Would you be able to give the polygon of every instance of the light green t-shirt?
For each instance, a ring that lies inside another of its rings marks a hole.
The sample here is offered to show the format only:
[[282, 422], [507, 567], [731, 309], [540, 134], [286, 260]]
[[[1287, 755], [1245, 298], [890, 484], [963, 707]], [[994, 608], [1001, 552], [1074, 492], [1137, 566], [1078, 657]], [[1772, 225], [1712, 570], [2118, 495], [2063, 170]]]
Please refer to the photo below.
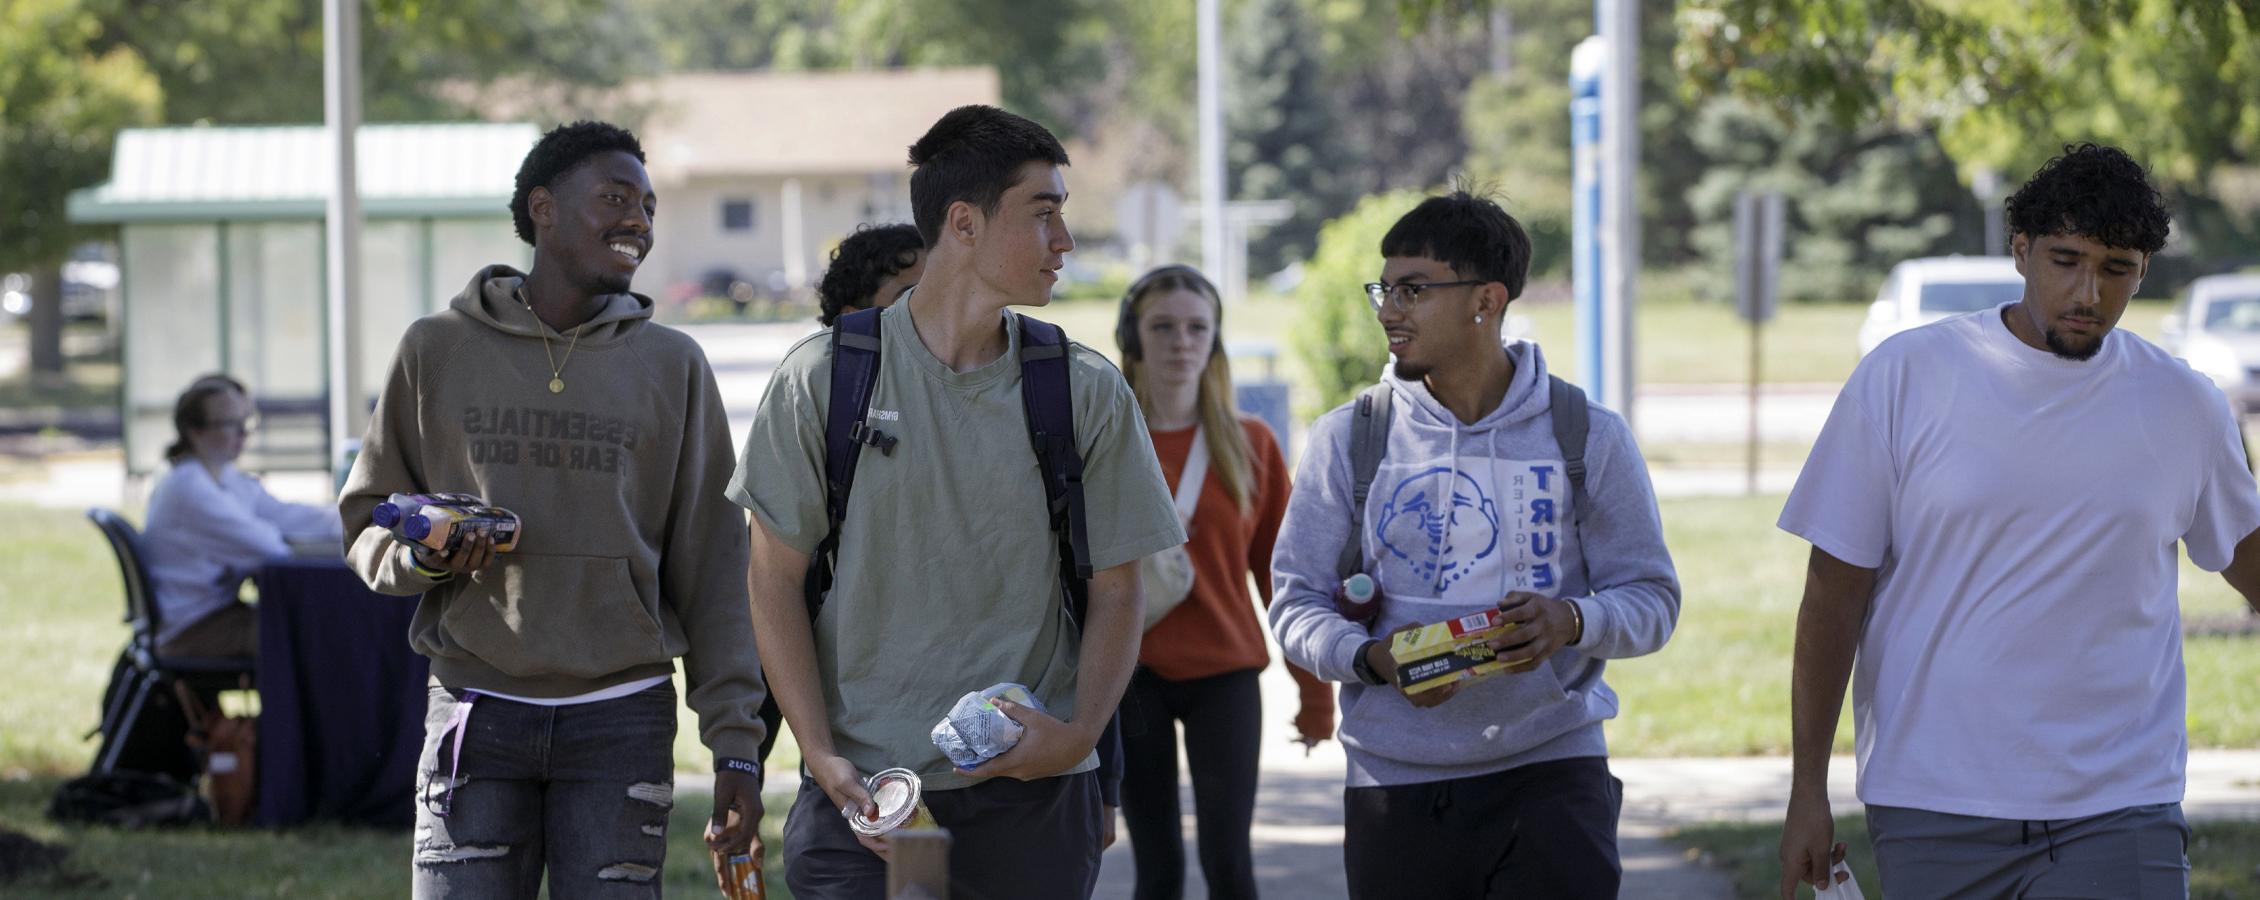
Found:
[[[953, 373], [918, 340], [907, 303], [897, 303], [883, 312], [881, 366], [867, 416], [869, 426], [899, 440], [890, 454], [863, 448], [840, 537], [835, 582], [814, 627], [819, 674], [837, 750], [866, 774], [897, 766], [917, 771], [928, 790], [949, 790], [978, 781], [958, 776], [928, 734], [963, 694], [1007, 681], [1025, 684], [1054, 716], [1068, 719], [1075, 708], [1079, 640], [1064, 611], [1057, 550], [1023, 407], [1017, 323], [1004, 313], [1011, 344], [1001, 358], [972, 372]], [[1070, 372], [1078, 446], [1084, 461], [1089, 550], [1094, 572], [1129, 562], [1186, 541], [1133, 395], [1118, 371], [1095, 351], [1072, 345]], [[831, 336], [824, 332], [796, 345], [770, 378], [727, 495], [751, 511], [787, 545], [812, 554], [825, 534], [824, 421], [830, 393]], [[1095, 768], [1095, 754], [1072, 771]]]

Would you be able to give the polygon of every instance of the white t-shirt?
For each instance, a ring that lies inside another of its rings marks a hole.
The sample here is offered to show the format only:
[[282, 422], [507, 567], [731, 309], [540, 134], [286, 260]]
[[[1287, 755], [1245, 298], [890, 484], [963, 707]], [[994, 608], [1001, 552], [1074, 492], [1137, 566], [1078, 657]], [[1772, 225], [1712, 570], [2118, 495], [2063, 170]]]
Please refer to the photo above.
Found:
[[1838, 559], [1880, 572], [1857, 656], [1854, 689], [1859, 796], [1867, 803], [2007, 819], [2060, 819], [2182, 799], [2187, 745], [2175, 542], [2208, 572], [2226, 568], [2239, 541], [2260, 526], [2260, 503], [2225, 396], [2206, 379], [2138, 336], [2114, 329], [2096, 357], [2081, 363], [2023, 345], [2003, 324], [2002, 307], [1943, 320], [1890, 339], [1861, 363], [1841, 393], [1777, 524]]

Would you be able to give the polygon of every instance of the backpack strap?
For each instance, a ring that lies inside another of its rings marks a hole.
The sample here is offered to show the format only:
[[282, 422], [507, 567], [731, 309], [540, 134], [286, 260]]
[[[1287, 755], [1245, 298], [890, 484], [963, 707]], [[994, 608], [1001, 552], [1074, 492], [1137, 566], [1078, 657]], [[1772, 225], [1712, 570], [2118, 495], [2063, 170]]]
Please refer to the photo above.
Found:
[[[1376, 384], [1361, 391], [1354, 405], [1349, 448], [1353, 473], [1352, 530], [1338, 561], [1339, 576], [1346, 578], [1362, 569], [1362, 544], [1360, 538], [1366, 501], [1385, 451], [1391, 416], [1392, 391], [1387, 384]], [[1573, 527], [1581, 526], [1590, 502], [1586, 488], [1585, 453], [1590, 426], [1586, 394], [1577, 386], [1549, 374], [1550, 403], [1554, 437], [1563, 455], [1565, 472], [1571, 486], [1571, 515]]]
[[1087, 612], [1089, 579], [1093, 576], [1088, 543], [1087, 515], [1083, 485], [1084, 466], [1076, 441], [1070, 375], [1069, 344], [1064, 332], [1057, 326], [1022, 315], [1013, 316], [1019, 327], [1024, 415], [1045, 488], [1051, 529], [1057, 538], [1063, 586], [1072, 620], [1080, 630]]
[[1392, 390], [1388, 384], [1380, 383], [1365, 388], [1356, 399], [1349, 448], [1353, 477], [1351, 530], [1338, 562], [1338, 574], [1345, 579], [1363, 569], [1361, 533], [1363, 529], [1365, 504], [1381, 460], [1385, 455], [1392, 412]]
[[1550, 375], [1550, 416], [1556, 441], [1563, 455], [1565, 472], [1571, 487], [1571, 524], [1579, 539], [1581, 551], [1581, 567], [1584, 571], [1588, 591], [1592, 590], [1589, 565], [1584, 554], [1582, 527], [1589, 501], [1586, 485], [1585, 453], [1590, 427], [1587, 397], [1581, 388], [1557, 376]]
[[876, 447], [885, 455], [890, 454], [897, 439], [870, 427], [866, 420], [881, 361], [881, 308], [869, 308], [839, 317], [831, 335], [830, 399], [825, 419], [825, 474], [827, 531], [813, 556], [804, 583], [804, 596], [812, 626], [834, 579], [834, 566], [840, 531], [862, 449], [867, 446]]

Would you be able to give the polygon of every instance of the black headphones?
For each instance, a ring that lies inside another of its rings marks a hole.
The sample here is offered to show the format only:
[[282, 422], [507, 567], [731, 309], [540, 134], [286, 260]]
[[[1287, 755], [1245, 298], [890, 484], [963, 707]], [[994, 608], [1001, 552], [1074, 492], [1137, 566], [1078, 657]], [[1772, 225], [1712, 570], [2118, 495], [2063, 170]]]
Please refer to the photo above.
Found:
[[[1136, 320], [1135, 301], [1156, 282], [1168, 277], [1183, 277], [1208, 290], [1204, 293], [1212, 297], [1220, 296], [1214, 286], [1193, 266], [1181, 264], [1172, 264], [1156, 268], [1142, 275], [1127, 288], [1119, 304], [1115, 340], [1126, 361], [1143, 361], [1143, 351]], [[1212, 336], [1212, 356], [1221, 349], [1221, 321]]]

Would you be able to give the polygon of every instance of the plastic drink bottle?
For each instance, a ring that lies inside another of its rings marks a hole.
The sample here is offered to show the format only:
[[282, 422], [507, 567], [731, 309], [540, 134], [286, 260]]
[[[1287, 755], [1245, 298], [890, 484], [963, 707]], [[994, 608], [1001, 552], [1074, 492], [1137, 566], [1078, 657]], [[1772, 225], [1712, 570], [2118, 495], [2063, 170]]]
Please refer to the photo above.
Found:
[[1381, 596], [1376, 582], [1366, 573], [1357, 573], [1344, 580], [1338, 588], [1334, 597], [1335, 607], [1340, 614], [1351, 621], [1370, 626], [1379, 616], [1381, 605]]

